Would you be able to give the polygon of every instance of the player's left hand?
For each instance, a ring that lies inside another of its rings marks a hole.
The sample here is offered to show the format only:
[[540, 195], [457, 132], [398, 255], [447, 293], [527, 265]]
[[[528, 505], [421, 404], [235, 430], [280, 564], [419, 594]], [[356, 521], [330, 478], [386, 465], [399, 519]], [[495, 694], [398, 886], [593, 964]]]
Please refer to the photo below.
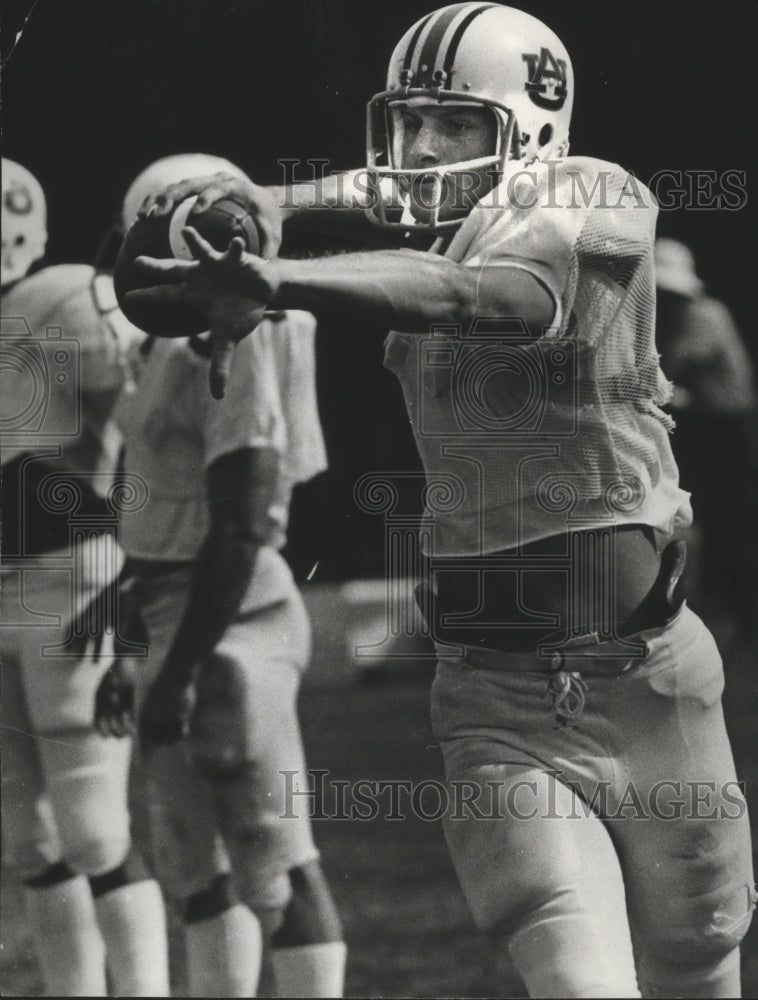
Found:
[[188, 303], [198, 308], [207, 316], [213, 340], [213, 355], [210, 372], [211, 392], [215, 398], [223, 398], [230, 373], [234, 347], [259, 324], [278, 287], [266, 260], [245, 252], [243, 240], [234, 238], [225, 252], [218, 252], [191, 227], [186, 227], [182, 232], [196, 261], [160, 260], [148, 257], [137, 257], [135, 265], [147, 280], [160, 281], [156, 285], [128, 292], [125, 299], [147, 305], [170, 305], [174, 303]]
[[139, 724], [140, 743], [143, 749], [175, 743], [187, 738], [189, 734], [190, 722], [195, 706], [195, 687], [192, 682], [178, 685], [159, 676], [149, 688], [140, 713]]
[[271, 189], [257, 185], [250, 178], [222, 171], [208, 176], [191, 178], [165, 188], [160, 192], [148, 196], [141, 206], [138, 215], [144, 217], [152, 214], [163, 216], [170, 214], [178, 204], [191, 197], [196, 197], [193, 214], [202, 213], [218, 200], [230, 199], [244, 206], [255, 221], [261, 240], [261, 256], [271, 259], [277, 255], [282, 241], [282, 223], [288, 212], [282, 202]]
[[94, 725], [100, 735], [120, 737], [133, 735], [135, 731], [134, 720], [135, 681], [132, 670], [121, 660], [117, 658], [102, 678], [95, 693]]

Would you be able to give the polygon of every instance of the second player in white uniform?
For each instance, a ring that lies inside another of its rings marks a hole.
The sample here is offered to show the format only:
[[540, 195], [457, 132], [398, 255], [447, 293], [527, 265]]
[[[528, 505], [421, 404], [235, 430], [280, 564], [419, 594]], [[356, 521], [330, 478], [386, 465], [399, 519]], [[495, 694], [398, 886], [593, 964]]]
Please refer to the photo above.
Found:
[[[146, 633], [149, 657], [136, 668], [142, 766], [156, 871], [167, 893], [183, 905], [190, 995], [250, 997], [258, 984], [262, 942], [268, 942], [279, 996], [341, 996], [345, 956], [340, 924], [321, 867], [307, 817], [289, 818], [286, 770], [305, 777], [305, 761], [297, 715], [297, 695], [310, 655], [310, 625], [300, 594], [279, 550], [285, 542], [292, 488], [325, 468], [325, 453], [315, 401], [314, 318], [305, 312], [270, 314], [248, 341], [226, 398], [218, 403], [206, 392], [211, 348], [208, 336], [145, 341], [133, 357], [136, 393], [124, 398], [117, 417], [125, 435], [125, 469], [147, 482], [150, 497], [144, 509], [122, 519], [122, 543], [128, 558], [127, 572]], [[148, 177], [196, 173], [195, 158], [179, 156], [147, 168]]]
[[123, 355], [138, 333], [118, 311], [111, 281], [86, 264], [32, 269], [44, 251], [44, 196], [36, 180], [18, 165], [4, 159], [3, 168], [2, 463], [3, 515], [2, 623], [2, 805], [4, 862], [23, 879], [26, 908], [46, 989], [51, 996], [106, 995], [109, 986], [119, 995], [167, 996], [168, 968], [164, 907], [160, 891], [131, 846], [127, 793], [130, 741], [114, 744], [97, 735], [93, 726], [93, 694], [114, 653], [114, 614], [109, 612], [111, 589], [124, 559], [117, 541], [119, 507], [116, 472], [121, 439], [110, 417], [124, 383]]

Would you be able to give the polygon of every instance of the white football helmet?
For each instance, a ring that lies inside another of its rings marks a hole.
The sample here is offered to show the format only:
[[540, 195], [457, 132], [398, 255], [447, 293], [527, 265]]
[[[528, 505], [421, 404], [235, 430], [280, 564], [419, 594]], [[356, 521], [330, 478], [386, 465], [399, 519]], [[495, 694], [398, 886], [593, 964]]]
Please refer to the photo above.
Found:
[[124, 233], [132, 225], [142, 204], [148, 196], [155, 195], [171, 185], [192, 178], [223, 172], [245, 177], [242, 170], [224, 158], [202, 153], [188, 153], [170, 156], [157, 160], [143, 170], [131, 184], [125, 195], [122, 208], [122, 222]]
[[44, 256], [47, 239], [47, 211], [44, 193], [38, 181], [26, 168], [11, 160], [2, 158], [2, 287], [6, 286], [24, 277], [34, 263]]
[[[540, 21], [520, 10], [489, 2], [465, 2], [446, 6], [423, 17], [407, 31], [391, 55], [386, 90], [374, 96], [368, 106], [368, 181], [372, 194], [369, 216], [380, 225], [402, 228], [444, 229], [460, 224], [461, 219], [416, 223], [406, 209], [400, 221], [393, 221], [386, 210], [403, 204], [402, 190], [423, 174], [435, 180], [440, 191], [446, 174], [488, 167], [502, 173], [508, 160], [522, 161], [525, 166], [539, 158], [543, 160], [567, 155], [574, 85], [570, 56], [557, 35]], [[409, 105], [439, 105], [448, 103], [488, 108], [496, 117], [498, 140], [489, 157], [422, 170], [402, 170], [403, 123], [400, 108]]]

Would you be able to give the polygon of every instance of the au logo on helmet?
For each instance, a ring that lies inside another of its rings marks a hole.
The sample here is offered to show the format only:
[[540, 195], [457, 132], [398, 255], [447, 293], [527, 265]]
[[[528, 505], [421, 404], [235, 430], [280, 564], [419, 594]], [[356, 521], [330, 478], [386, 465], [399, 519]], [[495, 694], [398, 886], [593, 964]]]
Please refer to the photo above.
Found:
[[528, 80], [525, 84], [525, 89], [534, 104], [543, 109], [550, 110], [558, 110], [562, 108], [567, 98], [566, 75], [566, 64], [565, 60], [555, 58], [547, 47], [542, 47], [539, 54], [527, 53], [522, 54], [522, 58], [528, 65]]

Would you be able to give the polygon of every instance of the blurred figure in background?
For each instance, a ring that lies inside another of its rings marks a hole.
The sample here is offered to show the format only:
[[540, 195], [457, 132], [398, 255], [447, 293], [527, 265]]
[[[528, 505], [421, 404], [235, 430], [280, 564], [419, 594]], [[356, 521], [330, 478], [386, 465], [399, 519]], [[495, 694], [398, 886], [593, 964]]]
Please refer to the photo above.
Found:
[[43, 189], [26, 169], [4, 158], [2, 189], [2, 361], [0, 365], [0, 425], [2, 429], [2, 820], [4, 861], [22, 879], [28, 920], [48, 996], [104, 996], [110, 988], [120, 996], [167, 996], [169, 987], [164, 905], [160, 891], [131, 845], [127, 787], [131, 743], [107, 741], [94, 730], [92, 700], [99, 680], [113, 658], [113, 618], [107, 614], [109, 589], [124, 562], [114, 534], [115, 513], [106, 500], [115, 481], [121, 440], [110, 415], [124, 384], [123, 352], [136, 331], [117, 308], [111, 280], [87, 265], [42, 266], [46, 242], [46, 207]]
[[694, 493], [694, 577], [690, 582], [693, 600], [704, 604], [704, 610], [729, 611], [743, 632], [755, 632], [755, 610], [758, 605], [758, 534], [754, 515], [758, 502], [758, 404], [753, 365], [727, 305], [707, 294], [703, 281], [697, 275], [694, 257], [688, 246], [671, 238], [658, 238], [655, 248], [657, 299], [656, 337], [664, 372], [675, 385], [670, 407], [677, 423], [672, 443], [683, 488]]
[[[125, 436], [125, 470], [144, 479], [150, 494], [145, 508], [122, 517], [122, 541], [127, 557], [126, 573], [150, 649], [135, 671], [142, 769], [155, 869], [168, 897], [180, 904], [186, 947], [189, 996], [248, 997], [256, 995], [262, 968], [273, 972], [278, 997], [341, 997], [347, 948], [305, 812], [294, 813], [285, 796], [286, 775], [297, 776], [295, 795], [306, 767], [297, 714], [297, 693], [310, 657], [310, 622], [289, 568], [279, 551], [285, 542], [292, 488], [325, 469], [326, 458], [315, 399], [314, 319], [308, 312], [271, 312], [245, 343], [247, 364], [236, 366], [230, 393], [218, 402], [206, 392], [212, 347], [209, 334], [165, 340], [148, 337], [132, 355], [136, 392], [123, 399], [116, 416]], [[146, 168], [125, 194], [122, 228], [128, 230], [144, 197], [171, 182], [210, 169], [238, 169], [214, 157], [191, 154], [167, 157]], [[97, 697], [100, 731], [120, 735], [120, 691], [129, 691], [129, 677], [105, 676]]]

